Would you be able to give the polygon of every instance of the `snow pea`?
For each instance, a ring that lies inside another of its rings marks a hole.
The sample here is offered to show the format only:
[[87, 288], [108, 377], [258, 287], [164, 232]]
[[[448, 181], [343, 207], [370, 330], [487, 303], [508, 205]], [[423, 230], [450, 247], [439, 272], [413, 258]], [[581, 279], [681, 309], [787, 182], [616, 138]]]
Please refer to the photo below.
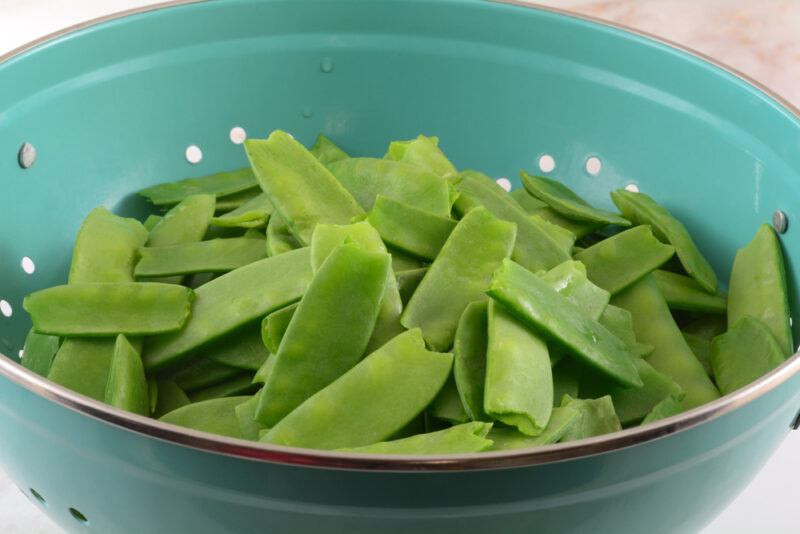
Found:
[[253, 383], [262, 384], [266, 383], [266, 381], [274, 366], [276, 359], [275, 354], [270, 354], [258, 370], [253, 378]]
[[270, 217], [266, 230], [266, 244], [267, 256], [273, 257], [302, 247], [290, 231], [288, 226], [283, 218], [275, 212]]
[[227, 272], [267, 257], [265, 239], [242, 238], [227, 238], [181, 244], [172, 246], [144, 247], [140, 249], [140, 259], [134, 271], [135, 275], [143, 278], [209, 272]]
[[625, 217], [635, 224], [642, 224], [651, 225], [657, 238], [672, 245], [686, 272], [700, 284], [708, 293], [714, 293], [717, 288], [717, 278], [711, 266], [699, 250], [684, 225], [670, 214], [668, 210], [657, 203], [650, 197], [643, 193], [632, 192], [622, 189], [611, 193], [612, 200]]
[[21, 361], [20, 363], [26, 368], [46, 378], [49, 372], [54, 358], [59, 348], [59, 338], [56, 336], [52, 336], [40, 334], [31, 329], [27, 335], [24, 344]]
[[324, 449], [333, 449], [370, 445], [388, 439], [411, 421], [432, 401], [446, 381], [452, 369], [452, 355], [427, 351], [420, 329], [413, 329], [399, 335], [365, 358], [337, 380], [308, 399], [283, 419], [262, 437], [260, 441], [283, 445]]
[[581, 417], [581, 413], [572, 407], [566, 406], [553, 408], [551, 417], [544, 431], [536, 436], [528, 436], [513, 428], [492, 428], [486, 437], [494, 442], [489, 450], [493, 451], [508, 450], [537, 447], [550, 444], [557, 443]]
[[239, 208], [263, 193], [258, 186], [256, 186], [244, 191], [216, 198], [215, 213], [222, 214]]
[[221, 364], [207, 358], [197, 358], [187, 366], [173, 373], [166, 375], [184, 391], [190, 392], [206, 388], [229, 380], [241, 373], [241, 369]]
[[419, 434], [406, 438], [381, 442], [361, 447], [337, 449], [346, 452], [368, 454], [393, 454], [416, 455], [474, 453], [480, 452], [490, 449], [493, 442], [486, 437], [492, 427], [492, 423], [480, 422], [468, 422], [434, 432]]
[[395, 276], [398, 284], [398, 289], [400, 294], [402, 305], [406, 306], [411, 297], [428, 271], [427, 267], [420, 268], [395, 272]]
[[210, 194], [189, 195], [166, 213], [150, 232], [147, 241], [147, 247], [163, 247], [201, 241], [205, 235], [215, 210], [215, 196]]
[[313, 229], [318, 223], [347, 224], [354, 217], [365, 213], [358, 203], [325, 166], [321, 163], [304, 147], [285, 132], [276, 129], [266, 140], [247, 139], [243, 145], [259, 183], [272, 202], [275, 210], [287, 224], [291, 232], [301, 245], [309, 245]]
[[118, 408], [147, 417], [150, 413], [150, 407], [148, 386], [139, 352], [128, 342], [124, 335], [119, 335], [116, 339], [115, 346], [111, 363], [104, 398], [105, 403]]
[[190, 404], [190, 400], [186, 394], [173, 380], [157, 380], [157, 385], [158, 395], [156, 405], [152, 412], [153, 418], [159, 418], [164, 415], [183, 406]]
[[172, 284], [119, 282], [121, 283], [86, 283], [57, 286], [35, 292], [25, 297], [23, 307], [31, 316], [35, 330], [39, 333], [63, 336], [108, 336], [117, 334], [144, 335], [177, 331], [184, 325], [190, 313], [193, 295], [192, 289]]
[[256, 322], [204, 347], [197, 353], [199, 357], [204, 357], [214, 362], [239, 369], [251, 371], [255, 371], [259, 369], [269, 355], [268, 351], [262, 341], [260, 325]]
[[773, 334], [761, 320], [750, 316], [743, 316], [725, 333], [715, 338], [711, 344], [711, 365], [716, 382], [723, 395], [730, 393], [756, 380], [785, 361], [783, 349]]
[[541, 200], [554, 210], [565, 217], [576, 220], [592, 222], [607, 225], [611, 224], [625, 227], [630, 226], [631, 222], [619, 214], [593, 207], [561, 182], [541, 176], [532, 176], [521, 170], [520, 175], [523, 186], [530, 194]]
[[537, 215], [528, 215], [529, 219], [544, 233], [550, 236], [555, 243], [569, 256], [573, 254], [575, 246], [576, 237], [571, 231], [559, 225], [553, 223]]
[[304, 293], [312, 277], [309, 249], [303, 248], [253, 263], [225, 274], [197, 288], [191, 316], [180, 332], [149, 338], [144, 355], [145, 370], [156, 371], [190, 356], [191, 351], [273, 311], [297, 301]]
[[233, 378], [224, 382], [199, 390], [189, 393], [189, 397], [192, 403], [218, 398], [238, 396], [254, 393], [259, 386], [252, 384], [253, 373], [246, 373], [240, 373]]
[[367, 220], [378, 232], [387, 245], [424, 260], [434, 260], [456, 224], [454, 220], [434, 214], [407, 204], [379, 194], [376, 198], [374, 205], [368, 215]]
[[298, 303], [295, 303], [272, 312], [266, 316], [262, 322], [261, 333], [263, 345], [273, 354], [277, 353], [281, 341], [296, 310]]
[[710, 359], [711, 353], [711, 341], [700, 336], [686, 332], [681, 332], [687, 344], [702, 365], [709, 377], [713, 378]]
[[594, 320], [599, 320], [610, 300], [610, 293], [590, 282], [587, 276], [586, 267], [580, 261], [570, 260], [555, 267], [540, 276], [541, 278], [550, 284], [552, 288], [565, 297], [571, 302], [581, 308]]
[[727, 321], [729, 326], [735, 325], [743, 317], [748, 315], [759, 319], [772, 332], [779, 344], [784, 355], [788, 356], [794, 352], [791, 328], [785, 269], [779, 239], [770, 225], [762, 224], [751, 241], [737, 252], [731, 274], [729, 289]]
[[50, 380], [76, 392], [100, 401], [104, 401], [107, 382], [114, 352], [115, 338], [67, 338], [63, 342], [54, 359], [48, 375]]
[[443, 217], [448, 216], [450, 211], [450, 196], [446, 181], [439, 176], [420, 167], [390, 160], [371, 158], [350, 158], [331, 164], [330, 171], [355, 198], [363, 209], [367, 211], [371, 210], [378, 194], [382, 195]]
[[642, 383], [634, 366], [632, 356], [622, 341], [578, 307], [556, 291], [544, 280], [510, 260], [504, 260], [502, 266], [495, 274], [488, 291], [490, 296], [501, 303], [530, 327], [547, 335], [569, 350], [571, 355], [578, 358], [623, 386], [640, 387]]
[[573, 408], [580, 413], [580, 417], [563, 435], [560, 441], [564, 442], [588, 438], [622, 430], [621, 425], [614, 409], [614, 405], [610, 396], [605, 396], [598, 399], [575, 399], [566, 394], [560, 406]]
[[427, 170], [441, 177], [448, 178], [456, 174], [457, 170], [438, 146], [439, 141], [437, 137], [420, 135], [412, 140], [391, 142], [384, 158], [414, 165]]
[[572, 358], [565, 358], [553, 366], [553, 405], [558, 407], [565, 394], [577, 398], [578, 396], [581, 376], [586, 368], [580, 362]]
[[452, 346], [457, 324], [463, 311], [470, 302], [483, 298], [491, 280], [492, 274], [500, 265], [501, 261], [509, 256], [515, 240], [516, 233], [514, 225], [497, 218], [484, 208], [480, 207], [471, 210], [459, 222], [444, 245], [439, 255], [429, 268], [402, 314], [400, 323], [407, 328], [420, 327], [427, 343], [435, 350], [446, 350]]
[[440, 391], [427, 410], [430, 416], [454, 424], [458, 424], [467, 422], [471, 420], [470, 416], [466, 412], [462, 404], [461, 399], [452, 374]]
[[547, 345], [540, 337], [495, 301], [490, 301], [487, 309], [488, 339], [486, 355], [486, 376], [484, 396], [484, 409], [487, 414], [529, 436], [541, 435], [549, 420], [553, 406], [553, 379]]
[[549, 269], [570, 259], [570, 255], [559, 241], [548, 234], [526, 214], [506, 192], [496, 184], [487, 184], [485, 180], [476, 178], [473, 174], [461, 173], [457, 179], [456, 186], [461, 194], [454, 206], [456, 212], [463, 216], [477, 206], [483, 206], [497, 218], [517, 224], [517, 238], [511, 258], [533, 272]]
[[212, 225], [224, 227], [257, 228], [265, 226], [274, 209], [268, 196], [264, 193], [260, 193], [240, 206], [229, 212], [211, 219]]
[[269, 429], [255, 420], [255, 413], [260, 397], [262, 389], [252, 397], [243, 403], [236, 406], [235, 413], [243, 439], [254, 441], [258, 441], [260, 432]]
[[623, 290], [662, 265], [674, 254], [674, 247], [660, 242], [654, 237], [650, 227], [645, 225], [635, 227], [603, 240], [577, 253], [574, 258], [584, 263], [590, 280], [613, 295]]
[[224, 397], [190, 404], [179, 408], [162, 416], [159, 420], [166, 423], [214, 434], [236, 438], [243, 438], [235, 411], [237, 406], [249, 400], [250, 396], [239, 396], [235, 397]]
[[150, 214], [145, 220], [142, 224], [147, 231], [149, 232], [164, 218], [159, 215]]
[[653, 346], [638, 342], [633, 329], [633, 321], [631, 313], [627, 310], [609, 304], [604, 310], [598, 321], [611, 332], [625, 343], [631, 353], [640, 357], [645, 357], [653, 351]]
[[670, 396], [668, 396], [658, 403], [644, 419], [640, 424], [643, 425], [650, 423], [676, 415], [682, 412], [681, 401]]
[[727, 328], [726, 316], [722, 315], [705, 314], [698, 317], [685, 324], [681, 324], [681, 331], [685, 333], [693, 334], [710, 342], [715, 337], [725, 332]]
[[258, 187], [252, 168], [247, 167], [238, 170], [222, 172], [207, 176], [163, 183], [140, 190], [138, 194], [145, 197], [152, 203], [156, 205], [172, 205], [180, 202], [191, 195], [206, 194], [212, 194], [218, 198]]
[[511, 191], [510, 195], [520, 206], [524, 211], [530, 215], [535, 215], [544, 220], [550, 223], [558, 226], [568, 231], [578, 239], [590, 234], [596, 230], [603, 226], [603, 224], [594, 222], [584, 221], [576, 221], [563, 216], [529, 193], [523, 188]]
[[693, 278], [664, 270], [654, 270], [653, 276], [667, 302], [670, 309], [724, 314], [726, 310], [726, 296], [720, 292], [711, 295], [696, 282]]
[[454, 339], [454, 373], [455, 383], [465, 411], [470, 419], [486, 421], [490, 419], [484, 410], [484, 393], [486, 378], [486, 354], [488, 343], [487, 300], [479, 300], [471, 303], [466, 307], [459, 320]]
[[390, 268], [389, 254], [367, 251], [357, 244], [344, 244], [336, 248], [325, 261], [315, 275], [292, 318], [275, 356], [275, 362], [264, 386], [264, 390], [257, 411], [257, 420], [272, 427], [308, 398], [327, 386], [354, 366], [363, 356], [377, 319]]
[[406, 271], [420, 269], [426, 267], [428, 264], [418, 259], [404, 254], [395, 250], [391, 251], [392, 259], [392, 268], [395, 273], [402, 271]]
[[672, 316], [665, 300], [652, 277], [648, 276], [612, 298], [612, 304], [628, 310], [632, 314], [634, 331], [637, 339], [654, 347], [653, 352], [647, 357], [647, 362], [660, 372], [670, 377], [683, 388], [686, 394], [683, 404], [683, 409], [689, 409], [709, 402], [719, 397], [719, 392], [706, 374], [702, 366], [686, 343]]
[[335, 144], [328, 138], [322, 134], [319, 134], [314, 144], [309, 151], [324, 165], [327, 166], [337, 161], [344, 159], [349, 158], [348, 154]]

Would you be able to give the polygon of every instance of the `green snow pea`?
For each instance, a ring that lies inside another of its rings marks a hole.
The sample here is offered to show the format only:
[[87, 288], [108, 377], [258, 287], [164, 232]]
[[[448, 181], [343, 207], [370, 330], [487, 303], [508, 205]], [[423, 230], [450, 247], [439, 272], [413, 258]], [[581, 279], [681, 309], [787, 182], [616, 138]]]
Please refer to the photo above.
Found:
[[173, 380], [158, 380], [157, 387], [158, 395], [156, 405], [152, 412], [153, 418], [159, 418], [164, 415], [183, 406], [190, 404], [190, 400], [186, 394]]
[[186, 405], [164, 415], [159, 419], [160, 421], [192, 429], [235, 438], [243, 438], [235, 411], [237, 406], [249, 400], [249, 396], [238, 396], [213, 399]]
[[76, 392], [100, 401], [104, 401], [109, 372], [114, 352], [115, 342], [114, 338], [68, 338], [63, 341], [52, 363], [48, 376], [50, 380]]
[[658, 403], [644, 419], [640, 424], [643, 425], [650, 423], [676, 415], [682, 412], [681, 401], [671, 396], [668, 396]]
[[654, 237], [649, 226], [644, 225], [635, 227], [603, 240], [577, 253], [574, 258], [585, 264], [588, 277], [594, 283], [613, 294], [620, 292], [662, 265], [675, 253], [672, 246], [663, 244]]
[[570, 257], [574, 252], [576, 237], [572, 232], [563, 227], [549, 221], [538, 215], [528, 215], [530, 221], [540, 228], [541, 231], [550, 236], [555, 243]]
[[517, 236], [511, 258], [533, 272], [549, 269], [571, 259], [569, 252], [564, 249], [562, 243], [544, 231], [542, 227], [531, 219], [503, 189], [496, 184], [488, 184], [486, 180], [477, 178], [472, 174], [460, 174], [456, 186], [461, 194], [454, 206], [456, 212], [463, 216], [477, 206], [483, 206], [497, 218], [517, 224]]
[[391, 441], [386, 441], [360, 447], [338, 449], [345, 452], [376, 454], [393, 454], [416, 455], [474, 453], [489, 450], [493, 442], [486, 437], [492, 427], [492, 423], [480, 422], [469, 422], [434, 432], [419, 434], [405, 438]]
[[465, 308], [459, 320], [455, 334], [453, 351], [454, 355], [454, 376], [457, 389], [464, 409], [470, 419], [486, 421], [490, 419], [484, 410], [484, 394], [486, 378], [486, 354], [488, 343], [487, 300], [479, 300], [471, 303]]
[[281, 341], [296, 310], [298, 303], [295, 303], [272, 312], [266, 316], [262, 322], [261, 333], [263, 345], [273, 354], [277, 353]]
[[771, 225], [763, 224], [759, 228], [751, 242], [737, 252], [731, 274], [729, 290], [727, 320], [729, 326], [735, 325], [743, 316], [752, 316], [762, 321], [775, 337], [784, 355], [788, 356], [794, 352], [791, 328], [785, 269], [779, 241]]
[[59, 338], [56, 336], [52, 336], [40, 334], [31, 329], [27, 335], [24, 344], [21, 361], [20, 363], [26, 368], [43, 377], [47, 377], [51, 367], [54, 358], [59, 348]]
[[137, 277], [153, 277], [189, 274], [205, 272], [227, 272], [265, 258], [266, 254], [265, 240], [241, 237], [208, 240], [163, 247], [144, 247], [140, 249], [141, 258], [137, 264], [134, 272]]
[[785, 361], [783, 349], [773, 334], [761, 320], [750, 316], [743, 316], [725, 333], [715, 338], [711, 344], [711, 363], [714, 376], [723, 395], [730, 393], [758, 379]]
[[590, 234], [596, 230], [603, 226], [603, 224], [594, 222], [584, 221], [576, 221], [563, 216], [529, 193], [523, 188], [511, 191], [510, 195], [520, 206], [524, 211], [530, 215], [535, 215], [544, 220], [550, 223], [558, 226], [568, 231], [578, 239]]
[[253, 373], [240, 373], [230, 380], [199, 390], [189, 393], [189, 397], [192, 403], [218, 398], [238, 396], [254, 393], [259, 386], [253, 384]]
[[258, 184], [251, 168], [247, 167], [238, 170], [222, 172], [207, 176], [196, 178], [190, 178], [178, 181], [163, 183], [140, 190], [138, 194], [145, 197], [152, 203], [156, 205], [170, 205], [179, 203], [187, 197], [200, 194], [213, 194], [217, 198], [257, 188]]
[[214, 195], [208, 194], [190, 195], [170, 209], [152, 229], [147, 240], [147, 247], [163, 247], [201, 241], [204, 237], [214, 213], [216, 201]]
[[302, 247], [290, 231], [288, 226], [283, 218], [275, 212], [270, 217], [266, 230], [266, 245], [267, 255], [271, 257], [279, 255]]
[[670, 309], [724, 314], [727, 306], [725, 294], [719, 293], [711, 295], [696, 282], [693, 278], [664, 270], [654, 270], [653, 275], [659, 288], [666, 300]]
[[288, 305], [300, 299], [312, 278], [309, 249], [303, 248], [253, 263], [225, 274], [197, 288], [192, 313], [182, 331], [149, 339], [144, 355], [145, 369], [155, 371], [189, 356], [191, 351], [273, 311]]
[[631, 353], [640, 357], [645, 357], [653, 351], [653, 346], [638, 342], [633, 329], [633, 321], [631, 313], [627, 310], [609, 304], [604, 310], [599, 319], [600, 324], [604, 326], [613, 334], [623, 341]]
[[258, 441], [260, 432], [267, 430], [269, 428], [255, 420], [255, 412], [258, 405], [262, 389], [252, 397], [243, 403], [236, 406], [235, 413], [243, 439], [254, 441]]
[[647, 362], [660, 372], [670, 377], [683, 388], [686, 394], [683, 404], [683, 409], [689, 409], [709, 402], [719, 397], [719, 392], [706, 374], [702, 366], [686, 343], [672, 316], [665, 300], [651, 276], [647, 277], [612, 298], [612, 304], [628, 310], [632, 314], [634, 331], [637, 339], [654, 347], [653, 352], [647, 357]]
[[142, 224], [147, 231], [150, 232], [163, 218], [163, 216], [151, 214], [145, 220]]
[[644, 224], [652, 226], [654, 233], [658, 239], [668, 242], [672, 245], [686, 272], [700, 284], [708, 293], [714, 293], [717, 288], [717, 278], [711, 266], [698, 249], [684, 225], [670, 214], [668, 210], [657, 203], [650, 197], [642, 193], [633, 192], [622, 189], [611, 193], [612, 200], [626, 218], [636, 225]]
[[184, 325], [190, 313], [193, 294], [191, 289], [173, 284], [120, 282], [116, 283], [86, 283], [57, 286], [35, 292], [25, 297], [23, 307], [31, 316], [35, 330], [39, 333], [63, 336], [107, 336], [119, 334], [144, 335], [177, 331]]
[[241, 373], [241, 369], [221, 364], [206, 358], [196, 358], [187, 366], [167, 376], [174, 382], [184, 391], [190, 392], [206, 388], [229, 380]]
[[452, 355], [427, 351], [420, 329], [412, 329], [399, 335], [368, 356], [327, 387], [319, 391], [275, 425], [260, 441], [283, 445], [323, 449], [333, 449], [370, 445], [390, 438], [417, 416], [432, 401], [446, 381], [452, 369]]
[[276, 359], [275, 354], [270, 354], [258, 370], [253, 378], [253, 383], [260, 384], [266, 383], [266, 381], [274, 366]]
[[587, 277], [586, 267], [581, 262], [573, 260], [568, 260], [541, 275], [541, 278], [550, 284], [552, 288], [565, 297], [571, 302], [581, 308], [594, 320], [599, 320], [610, 300], [610, 294], [605, 290], [593, 284]]
[[495, 274], [487, 294], [503, 305], [529, 326], [555, 339], [573, 355], [624, 386], [637, 387], [643, 385], [633, 363], [633, 357], [623, 343], [598, 322], [589, 317], [584, 311], [556, 291], [544, 280], [510, 260], [504, 260], [502, 267]]
[[428, 408], [427, 413], [432, 417], [455, 424], [465, 423], [471, 420], [464, 408], [455, 383], [453, 376], [451, 375], [436, 397]]
[[581, 378], [585, 368], [580, 362], [572, 358], [564, 358], [553, 366], [553, 395], [554, 407], [559, 405], [565, 394], [577, 398], [578, 396]]
[[428, 266], [426, 263], [418, 259], [404, 254], [395, 250], [391, 251], [392, 259], [392, 268], [395, 273], [402, 271], [406, 271], [420, 269]]
[[494, 300], [488, 303], [488, 341], [486, 355], [486, 376], [484, 396], [484, 410], [489, 416], [517, 429], [524, 434], [534, 436], [541, 434], [549, 421], [553, 406], [553, 379], [547, 345], [541, 338]]
[[327, 166], [337, 161], [344, 159], [349, 158], [348, 154], [336, 145], [328, 138], [322, 134], [319, 134], [314, 144], [309, 151], [324, 165]]
[[423, 267], [417, 269], [407, 270], [395, 272], [395, 276], [398, 284], [398, 288], [403, 306], [407, 305], [411, 297], [428, 271], [428, 267]]
[[618, 431], [622, 429], [614, 408], [613, 402], [610, 396], [605, 396], [598, 399], [575, 399], [565, 395], [560, 406], [573, 408], [580, 413], [580, 417], [563, 435], [560, 441], [565, 442], [592, 437]]
[[221, 214], [237, 209], [241, 207], [258, 196], [263, 193], [258, 186], [256, 186], [241, 192], [228, 195], [221, 197], [217, 197], [216, 201], [215, 212]]
[[715, 337], [723, 333], [727, 330], [726, 316], [722, 315], [706, 314], [700, 316], [685, 324], [681, 325], [681, 331], [685, 333], [693, 334], [710, 342]]
[[333, 174], [367, 212], [371, 210], [378, 194], [382, 195], [443, 217], [449, 216], [450, 211], [450, 194], [446, 181], [439, 176], [424, 169], [408, 164], [390, 160], [371, 158], [350, 158], [331, 164], [330, 169]]
[[414, 256], [427, 260], [434, 260], [457, 223], [454, 220], [434, 214], [407, 204], [379, 194], [376, 199], [372, 209], [368, 215], [367, 220], [378, 232], [387, 245]]
[[400, 161], [420, 167], [446, 179], [458, 172], [438, 146], [438, 137], [419, 135], [416, 139], [404, 141], [395, 141], [390, 143], [385, 159]]
[[275, 362], [264, 386], [264, 390], [257, 411], [257, 420], [272, 427], [303, 402], [352, 368], [363, 356], [379, 314], [381, 301], [390, 269], [390, 259], [387, 253], [368, 252], [356, 244], [344, 244], [336, 248], [325, 261], [315, 275], [292, 318], [275, 356]]
[[139, 352], [128, 342], [124, 335], [119, 335], [116, 339], [114, 351], [110, 367], [104, 398], [105, 403], [121, 409], [147, 417], [150, 415], [150, 407], [148, 386]]
[[211, 219], [211, 224], [222, 227], [258, 228], [266, 225], [269, 218], [272, 214], [274, 209], [269, 198], [264, 192], [254, 197], [235, 209], [229, 212]]
[[470, 302], [484, 298], [484, 294], [492, 278], [492, 274], [510, 254], [516, 237], [515, 225], [497, 218], [484, 208], [480, 207], [471, 210], [456, 226], [412, 296], [401, 317], [401, 324], [407, 328], [420, 327], [427, 343], [435, 350], [446, 350], [452, 346], [457, 324], [463, 311]]
[[364, 214], [358, 203], [325, 166], [321, 163], [304, 147], [285, 132], [276, 129], [266, 140], [247, 139], [243, 145], [259, 183], [272, 202], [276, 212], [280, 215], [300, 244], [309, 245], [313, 229], [318, 223], [339, 224], [348, 224], [352, 218]]
[[532, 176], [521, 170], [520, 174], [523, 186], [530, 194], [545, 202], [548, 206], [563, 216], [574, 220], [585, 221], [607, 225], [612, 224], [626, 227], [631, 225], [630, 221], [616, 213], [592, 207], [583, 199], [559, 181], [540, 176]]
[[263, 364], [270, 353], [264, 345], [262, 341], [260, 324], [257, 322], [220, 339], [198, 351], [199, 356], [220, 364], [248, 371], [257, 371]]
[[553, 408], [551, 417], [545, 429], [538, 436], [528, 436], [513, 428], [492, 428], [486, 437], [494, 442], [489, 450], [495, 451], [537, 447], [545, 445], [557, 443], [581, 417], [581, 413], [572, 407], [567, 406]]
[[711, 363], [710, 359], [711, 355], [711, 342], [710, 340], [697, 335], [686, 332], [681, 332], [687, 344], [703, 366], [708, 376], [713, 378], [713, 373], [711, 367]]

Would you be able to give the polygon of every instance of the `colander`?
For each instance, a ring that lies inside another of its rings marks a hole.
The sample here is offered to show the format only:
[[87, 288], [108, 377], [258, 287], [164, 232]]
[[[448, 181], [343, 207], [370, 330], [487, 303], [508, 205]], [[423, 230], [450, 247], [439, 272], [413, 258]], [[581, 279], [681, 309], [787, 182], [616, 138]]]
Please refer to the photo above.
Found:
[[[167, 3], [78, 26], [0, 58], [0, 352], [0, 436], [0, 463], [21, 489], [66, 531], [78, 533], [280, 533], [691, 532], [701, 529], [738, 494], [788, 434], [800, 407], [800, 359], [798, 355], [751, 385], [710, 404], [654, 424], [601, 437], [530, 450], [441, 457], [366, 456], [275, 447], [194, 432], [125, 413], [65, 390], [15, 363], [30, 321], [20, 306], [25, 293], [65, 281], [74, 235], [88, 210], [102, 204], [123, 215], [143, 215], [148, 207], [131, 192], [150, 184], [244, 166], [241, 133], [261, 137], [280, 127], [308, 144], [321, 131], [353, 154], [381, 154], [389, 140], [425, 133], [438, 135], [446, 152], [460, 168], [478, 168], [518, 186], [517, 170], [543, 168], [597, 205], [609, 206], [608, 191], [628, 186], [650, 193], [686, 223], [722, 279], [727, 279], [735, 250], [749, 240], [758, 224], [774, 218], [781, 230], [791, 287], [798, 287], [800, 231], [792, 222], [800, 215], [800, 118], [788, 105], [732, 71], [671, 45], [602, 23], [530, 6], [460, 0], [434, 2], [410, 0], [237, 0]], [[792, 309], [800, 309], [797, 292], [791, 293]]]

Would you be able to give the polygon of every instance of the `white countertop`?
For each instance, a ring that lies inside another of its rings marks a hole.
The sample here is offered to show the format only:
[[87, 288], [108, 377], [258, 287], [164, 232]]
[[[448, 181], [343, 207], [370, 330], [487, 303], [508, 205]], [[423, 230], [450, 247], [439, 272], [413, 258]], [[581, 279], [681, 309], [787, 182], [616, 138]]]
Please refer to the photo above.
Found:
[[[677, 41], [718, 59], [754, 77], [800, 107], [800, 3], [789, 0], [708, 0], [697, 2], [689, 0], [612, 0], [598, 1], [576, 0], [540, 0], [539, 3], [570, 9], [614, 21]], [[800, 431], [792, 433], [753, 482], [702, 534], [745, 534], [754, 533], [789, 534], [800, 532], [800, 518], [794, 508], [800, 496]], [[0, 54], [40, 36], [87, 19], [153, 2], [145, 0], [0, 0]], [[0, 465], [0, 534], [54, 534], [60, 531], [8, 480]]]

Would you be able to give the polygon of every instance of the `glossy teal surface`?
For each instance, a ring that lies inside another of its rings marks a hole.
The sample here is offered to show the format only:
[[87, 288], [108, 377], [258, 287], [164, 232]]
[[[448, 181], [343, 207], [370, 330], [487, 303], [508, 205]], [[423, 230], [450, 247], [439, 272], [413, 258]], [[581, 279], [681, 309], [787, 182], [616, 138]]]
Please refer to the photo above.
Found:
[[[10, 318], [0, 316], [0, 352], [15, 357], [30, 323], [20, 307], [25, 293], [66, 281], [71, 245], [84, 214], [101, 203], [123, 214], [141, 214], [146, 206], [129, 193], [148, 184], [245, 166], [243, 150], [227, 138], [231, 127], [243, 126], [250, 136], [264, 136], [275, 128], [286, 129], [307, 144], [322, 131], [351, 154], [382, 154], [389, 140], [423, 134], [438, 135], [445, 151], [459, 168], [473, 167], [515, 183], [519, 168], [535, 171], [539, 156], [550, 153], [557, 163], [553, 173], [593, 203], [610, 208], [607, 191], [633, 183], [659, 200], [686, 223], [724, 281], [735, 252], [777, 208], [788, 214], [790, 230], [782, 237], [792, 286], [800, 280], [800, 230], [792, 223], [800, 213], [800, 120], [773, 100], [725, 71], [671, 48], [619, 30], [544, 11], [470, 0], [432, 2], [411, 0], [267, 1], [244, 0], [195, 4], [135, 15], [61, 37], [0, 65], [0, 297], [14, 309]], [[681, 433], [627, 449], [583, 459], [526, 468], [460, 473], [382, 473], [328, 470], [261, 463], [202, 452], [145, 437], [75, 413], [0, 378], [0, 462], [23, 489], [33, 488], [48, 500], [47, 514], [73, 532], [484, 532], [490, 529], [517, 532], [692, 532], [708, 522], [747, 483], [785, 435], [800, 403], [800, 378], [795, 378], [736, 412]], [[16, 161], [21, 143], [33, 142], [39, 155], [35, 165], [24, 171]], [[183, 150], [196, 143], [205, 156], [197, 166], [186, 163]], [[602, 171], [593, 177], [583, 169], [589, 155], [602, 159]], [[91, 525], [79, 525], [66, 510], [73, 506], [86, 515]], [[27, 275], [19, 264], [24, 256], [34, 260], [36, 272]], [[800, 309], [797, 292], [792, 293], [792, 309]]]

